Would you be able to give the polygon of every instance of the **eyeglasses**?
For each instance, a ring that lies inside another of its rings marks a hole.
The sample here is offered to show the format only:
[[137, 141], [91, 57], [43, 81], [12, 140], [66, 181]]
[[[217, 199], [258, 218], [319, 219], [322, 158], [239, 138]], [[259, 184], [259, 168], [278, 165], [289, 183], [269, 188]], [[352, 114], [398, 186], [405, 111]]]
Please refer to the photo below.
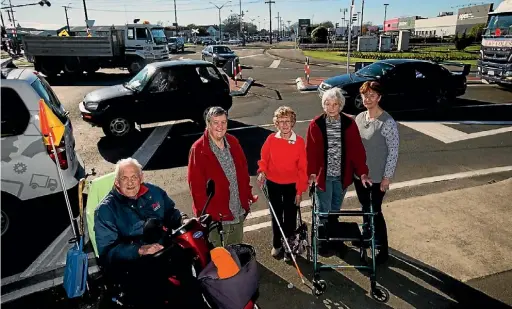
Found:
[[125, 183], [134, 182], [138, 182], [140, 179], [141, 178], [137, 175], [133, 175], [135, 176], [128, 177], [124, 176], [119, 179], [120, 182]]

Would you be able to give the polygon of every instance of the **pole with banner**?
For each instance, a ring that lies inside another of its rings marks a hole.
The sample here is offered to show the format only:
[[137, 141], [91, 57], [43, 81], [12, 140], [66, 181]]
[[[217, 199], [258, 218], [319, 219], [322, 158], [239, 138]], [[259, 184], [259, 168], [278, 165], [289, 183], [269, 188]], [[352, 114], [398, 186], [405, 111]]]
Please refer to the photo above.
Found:
[[42, 98], [39, 102], [39, 115], [40, 127], [44, 140], [45, 145], [51, 146], [53, 152], [61, 186], [63, 191], [73, 232], [75, 239], [79, 237], [75, 227], [73, 215], [62, 172], [57, 151], [56, 152], [55, 143], [60, 144], [60, 142], [64, 137], [65, 127], [57, 117], [50, 109]]

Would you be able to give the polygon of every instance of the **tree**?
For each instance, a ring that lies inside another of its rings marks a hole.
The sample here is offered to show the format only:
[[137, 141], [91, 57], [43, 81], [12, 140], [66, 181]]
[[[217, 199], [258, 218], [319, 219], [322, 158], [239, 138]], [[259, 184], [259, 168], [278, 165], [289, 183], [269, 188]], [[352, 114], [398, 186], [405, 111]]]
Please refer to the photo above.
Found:
[[197, 29], [199, 27], [197, 25], [193, 24], [188, 24], [186, 27], [191, 30], [193, 29]]
[[473, 37], [476, 41], [480, 41], [482, 37], [482, 35], [486, 25], [484, 24], [477, 24], [472, 27], [469, 32], [469, 36]]
[[164, 22], [160, 20], [159, 19], [156, 23], [156, 25], [161, 26], [163, 26]]
[[458, 34], [455, 35], [454, 40], [454, 44], [457, 50], [461, 51], [468, 47], [474, 39], [473, 37], [469, 36], [466, 35], [466, 32], [464, 32], [460, 38]]
[[316, 28], [311, 32], [311, 37], [314, 43], [327, 43], [328, 32], [327, 28], [323, 27], [324, 26], [320, 26]]
[[223, 22], [222, 32], [227, 34], [228, 33], [232, 34], [233, 35], [237, 33], [240, 29], [240, 21], [238, 15], [239, 14], [232, 14], [226, 18]]
[[325, 22], [320, 22], [322, 23], [318, 24], [317, 28], [319, 26], [324, 27], [328, 29], [329, 28], [334, 28], [334, 24], [330, 21], [323, 21]]

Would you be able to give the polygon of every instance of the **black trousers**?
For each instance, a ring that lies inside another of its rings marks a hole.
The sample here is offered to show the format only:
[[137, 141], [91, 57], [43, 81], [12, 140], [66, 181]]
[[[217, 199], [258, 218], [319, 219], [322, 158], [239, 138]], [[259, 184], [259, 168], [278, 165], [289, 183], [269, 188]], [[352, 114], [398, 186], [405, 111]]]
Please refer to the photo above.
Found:
[[[158, 260], [150, 256], [145, 256], [133, 261], [118, 264], [113, 270], [111, 267], [110, 278], [122, 284], [131, 304], [143, 308], [149, 307], [158, 308], [165, 308], [168, 306], [163, 304], [167, 301], [169, 306], [173, 308], [207, 308], [202, 300], [201, 289], [197, 280], [192, 275], [192, 269], [190, 264], [182, 263], [181, 257], [173, 261]], [[174, 277], [182, 283], [178, 285], [171, 284], [168, 277]], [[117, 277], [112, 278], [113, 274]]]
[[[267, 179], [267, 184], [269, 199], [285, 235], [288, 238], [293, 235], [296, 229], [297, 217], [297, 212], [298, 208], [295, 204], [296, 190], [296, 184], [277, 184]], [[272, 216], [273, 242], [273, 247], [277, 249], [282, 247], [282, 236], [274, 216]]]
[[[364, 212], [370, 212], [370, 202], [373, 207], [373, 211], [379, 213], [374, 217], [375, 233], [375, 239], [377, 248], [384, 251], [388, 251], [388, 243], [386, 222], [382, 213], [382, 204], [385, 193], [380, 190], [380, 183], [373, 183], [371, 187], [364, 188], [361, 181], [362, 180], [354, 179], [354, 184], [358, 198]], [[364, 238], [370, 238], [370, 223], [369, 216], [364, 216], [363, 220], [364, 226]]]

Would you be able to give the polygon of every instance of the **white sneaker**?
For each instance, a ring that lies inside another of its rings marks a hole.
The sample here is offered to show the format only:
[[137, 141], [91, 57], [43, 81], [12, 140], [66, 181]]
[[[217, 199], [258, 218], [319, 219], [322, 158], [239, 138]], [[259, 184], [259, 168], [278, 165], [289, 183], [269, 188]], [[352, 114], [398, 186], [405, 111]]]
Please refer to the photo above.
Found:
[[280, 253], [281, 255], [282, 249], [283, 248], [272, 248], [271, 253], [272, 257], [276, 258], [279, 257]]

